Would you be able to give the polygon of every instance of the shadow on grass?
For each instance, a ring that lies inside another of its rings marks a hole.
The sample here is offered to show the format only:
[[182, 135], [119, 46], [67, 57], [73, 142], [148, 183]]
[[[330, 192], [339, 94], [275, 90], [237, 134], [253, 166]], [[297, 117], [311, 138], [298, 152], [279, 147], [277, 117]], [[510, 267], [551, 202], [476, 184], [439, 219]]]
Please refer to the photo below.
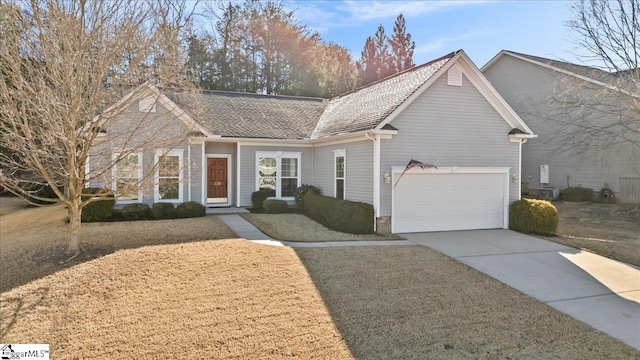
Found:
[[37, 308], [43, 305], [43, 303], [49, 292], [49, 287], [42, 287], [28, 294], [28, 298], [11, 297], [3, 299], [1, 306], [3, 307], [2, 314], [3, 321], [0, 324], [0, 339], [7, 335], [16, 323], [18, 319], [24, 316], [30, 312], [36, 312]]
[[425, 247], [417, 246], [301, 248], [294, 249], [320, 294], [336, 326], [354, 357], [358, 359], [525, 358], [631, 358], [637, 354], [632, 348], [494, 279], [450, 258]]
[[68, 224], [64, 224], [3, 235], [3, 260], [0, 277], [0, 292], [5, 292], [32, 281], [91, 260], [122, 250], [134, 249], [148, 246], [165, 245], [231, 238], [238, 236], [216, 217], [211, 215], [201, 218], [123, 222], [89, 223], [82, 225], [80, 237], [82, 251], [80, 255], [68, 262], [69, 256], [65, 253], [69, 234]]
[[349, 349], [356, 359], [395, 359], [452, 357], [456, 341], [445, 336], [427, 337], [436, 328], [445, 329], [449, 323], [439, 315], [440, 308], [453, 306], [445, 296], [441, 296], [437, 290], [430, 292], [428, 288], [424, 288], [424, 278], [432, 277], [434, 287], [447, 281], [439, 274], [430, 274], [431, 266], [414, 267], [430, 260], [431, 255], [423, 248], [415, 246], [367, 247], [310, 249], [299, 248], [295, 250], [321, 295], [334, 323], [342, 335]]

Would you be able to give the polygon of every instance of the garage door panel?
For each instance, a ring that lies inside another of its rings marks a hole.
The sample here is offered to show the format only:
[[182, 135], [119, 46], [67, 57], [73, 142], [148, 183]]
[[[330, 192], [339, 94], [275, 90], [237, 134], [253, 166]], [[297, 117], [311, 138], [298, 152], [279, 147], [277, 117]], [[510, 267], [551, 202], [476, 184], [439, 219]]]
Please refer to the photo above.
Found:
[[395, 232], [441, 231], [495, 228], [502, 228], [504, 220], [505, 173], [477, 174], [448, 174], [419, 173], [417, 174], [405, 174], [401, 179], [394, 190], [394, 199], [392, 219]]

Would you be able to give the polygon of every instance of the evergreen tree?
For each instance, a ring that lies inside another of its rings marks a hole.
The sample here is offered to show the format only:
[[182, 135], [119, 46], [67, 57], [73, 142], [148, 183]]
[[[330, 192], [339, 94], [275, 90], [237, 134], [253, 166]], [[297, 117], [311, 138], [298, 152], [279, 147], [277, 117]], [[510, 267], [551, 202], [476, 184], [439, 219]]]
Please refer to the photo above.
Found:
[[411, 39], [411, 34], [406, 33], [406, 27], [405, 18], [401, 12], [396, 19], [394, 26], [393, 36], [390, 40], [391, 54], [391, 65], [392, 73], [397, 73], [415, 66], [413, 62], [413, 54], [415, 47], [415, 43]]

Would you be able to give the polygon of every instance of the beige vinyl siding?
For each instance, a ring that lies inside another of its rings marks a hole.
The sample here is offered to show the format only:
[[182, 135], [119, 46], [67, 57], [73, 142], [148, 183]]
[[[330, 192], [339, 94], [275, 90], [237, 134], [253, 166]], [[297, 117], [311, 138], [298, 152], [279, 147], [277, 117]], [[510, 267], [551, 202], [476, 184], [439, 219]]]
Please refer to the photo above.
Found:
[[[532, 129], [539, 136], [523, 145], [522, 166], [522, 180], [527, 183], [530, 189], [540, 188], [540, 165], [549, 165], [549, 185], [562, 189], [568, 186], [579, 186], [600, 190], [605, 184], [618, 194], [620, 190], [621, 178], [640, 178], [640, 149], [634, 148], [630, 143], [605, 147], [591, 146], [588, 152], [580, 153], [574, 149], [558, 150], [568, 146], [563, 142], [572, 140], [558, 135], [562, 132], [563, 112], [575, 117], [577, 109], [563, 108], [554, 103], [553, 97], [565, 88], [569, 83], [573, 87], [582, 89], [585, 83], [537, 65], [505, 55], [483, 73], [511, 106]], [[605, 123], [615, 121], [616, 114], [612, 118], [600, 113], [596, 119]]]
[[356, 141], [358, 142], [335, 144], [323, 146], [319, 145], [314, 147], [314, 155], [313, 184], [318, 187], [323, 195], [333, 197], [335, 193], [334, 154], [334, 150], [341, 149], [346, 149], [346, 155], [345, 159], [346, 163], [345, 171], [346, 181], [345, 188], [346, 200], [356, 201], [369, 203], [373, 203], [373, 142], [369, 140]]
[[[236, 155], [236, 151], [237, 143], [207, 142], [205, 145], [205, 154], [231, 155], [231, 158], [228, 164], [231, 168], [231, 174], [232, 178], [228, 179], [228, 195], [230, 204], [236, 205], [236, 189], [237, 185], [236, 178], [237, 174]], [[206, 196], [206, 186], [204, 186], [201, 191], [205, 192]], [[206, 171], [205, 173], [205, 182], [206, 180]], [[206, 167], [206, 160], [205, 165]]]
[[251, 206], [251, 196], [252, 192], [256, 191], [256, 151], [263, 151], [301, 152], [301, 157], [300, 172], [301, 178], [300, 185], [312, 183], [313, 177], [313, 149], [310, 147], [284, 146], [257, 145], [241, 145], [239, 157], [240, 161], [240, 201], [238, 206]]
[[[447, 86], [447, 76], [442, 76], [402, 112], [391, 124], [398, 129], [398, 134], [389, 139], [381, 141], [381, 202], [380, 206], [381, 216], [391, 216], [391, 197], [392, 183], [386, 184], [383, 177], [385, 172], [391, 172], [391, 166], [405, 166], [412, 159], [442, 167], [452, 166], [469, 167], [511, 167], [511, 173], [518, 174], [519, 144], [509, 142], [508, 134], [511, 128], [467, 78], [463, 76], [462, 86]], [[519, 187], [510, 180], [510, 202], [519, 199]]]

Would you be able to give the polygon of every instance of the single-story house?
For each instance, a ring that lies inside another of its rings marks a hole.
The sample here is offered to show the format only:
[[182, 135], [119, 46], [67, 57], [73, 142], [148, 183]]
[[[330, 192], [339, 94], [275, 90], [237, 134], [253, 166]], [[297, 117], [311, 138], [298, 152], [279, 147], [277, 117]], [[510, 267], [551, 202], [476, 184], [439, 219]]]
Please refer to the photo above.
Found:
[[634, 88], [621, 81], [623, 74], [612, 73], [590, 67], [510, 51], [502, 50], [481, 69], [484, 75], [518, 114], [539, 137], [523, 145], [522, 162], [522, 179], [534, 193], [540, 188], [552, 197], [554, 192], [543, 189], [550, 188], [561, 190], [571, 186], [580, 186], [598, 191], [604, 188], [612, 190], [618, 201], [640, 203], [640, 131], [637, 120], [638, 114], [637, 110], [626, 113], [633, 96], [638, 103], [640, 96]]
[[[194, 95], [168, 89], [159, 90], [147, 85], [130, 95], [129, 107], [112, 126], [122, 133], [134, 118], [154, 113], [159, 122], [170, 124], [154, 135], [170, 138], [173, 131], [190, 132], [189, 138], [161, 155], [158, 149], [149, 148], [129, 156], [104, 184], [116, 191], [119, 203], [136, 202], [173, 202], [196, 201], [210, 207], [251, 206], [251, 194], [259, 189], [267, 189], [272, 197], [293, 201], [296, 188], [304, 184], [316, 185], [324, 195], [372, 204], [375, 210], [375, 223], [379, 232], [408, 232], [495, 228], [508, 228], [508, 208], [510, 203], [520, 198], [520, 160], [522, 143], [536, 136], [491, 85], [464, 52], [460, 50], [331, 99], [277, 96], [216, 91], [200, 91]], [[147, 164], [160, 161], [154, 183], [135, 192], [121, 193], [120, 187], [133, 177], [143, 176]], [[400, 177], [411, 159], [438, 166], [433, 168], [414, 167]]]

